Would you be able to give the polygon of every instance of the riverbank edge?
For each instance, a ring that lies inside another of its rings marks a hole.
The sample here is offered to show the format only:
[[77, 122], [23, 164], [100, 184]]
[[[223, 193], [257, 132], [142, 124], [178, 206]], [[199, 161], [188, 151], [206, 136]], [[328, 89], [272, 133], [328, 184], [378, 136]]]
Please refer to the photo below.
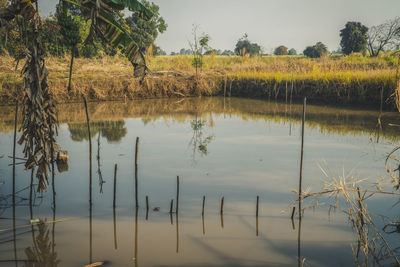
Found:
[[[106, 101], [144, 99], [155, 98], [172, 98], [207, 96], [216, 96], [239, 97], [290, 102], [300, 98], [307, 97], [312, 102], [332, 105], [361, 106], [367, 106], [371, 108], [379, 108], [382, 102], [383, 110], [395, 110], [394, 94], [396, 83], [394, 75], [365, 75], [361, 77], [354, 75], [338, 75], [328, 78], [324, 76], [319, 77], [303, 75], [293, 76], [287, 75], [283, 77], [267, 73], [263, 75], [259, 73], [225, 74], [203, 73], [198, 76], [192, 75], [183, 76], [167, 73], [167, 74], [148, 77], [142, 82], [129, 75], [96, 77], [90, 76], [73, 80], [71, 93], [67, 91], [67, 79], [49, 78], [49, 86], [55, 100], [60, 103], [80, 102], [83, 95], [90, 101]], [[23, 99], [23, 84], [22, 79], [9, 79], [4, 75], [0, 79], [0, 105], [8, 105]]]

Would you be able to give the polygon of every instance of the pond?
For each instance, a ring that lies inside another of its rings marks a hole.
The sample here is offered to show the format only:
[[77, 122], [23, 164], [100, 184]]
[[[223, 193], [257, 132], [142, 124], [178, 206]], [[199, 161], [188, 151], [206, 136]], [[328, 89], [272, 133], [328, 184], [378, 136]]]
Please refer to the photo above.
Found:
[[[302, 221], [298, 219], [298, 210], [291, 221], [292, 207], [296, 205], [299, 178], [302, 105], [233, 98], [188, 98], [116, 102], [88, 103], [91, 123], [92, 153], [90, 157], [85, 111], [83, 104], [60, 105], [58, 145], [69, 154], [68, 166], [57, 165], [53, 185], [51, 179], [46, 192], [38, 193], [36, 177], [30, 206], [30, 172], [25, 172], [23, 164], [16, 165], [16, 195], [12, 196], [12, 154], [14, 115], [14, 107], [0, 107], [0, 266], [32, 266], [44, 262], [49, 266], [83, 266], [96, 262], [103, 262], [106, 266], [349, 266], [377, 261], [383, 265], [395, 262], [391, 253], [383, 255], [381, 259], [369, 251], [364, 259], [357, 250], [359, 237], [349, 216], [338, 204], [346, 205], [343, 200], [327, 196], [305, 199]], [[385, 168], [385, 156], [398, 144], [400, 119], [397, 113], [350, 109], [307, 105], [305, 132], [303, 190], [307, 192], [320, 192], [331, 178], [356, 179], [371, 187], [378, 181], [387, 181], [391, 179]], [[376, 229], [380, 229], [393, 251], [400, 246], [396, 224], [399, 205], [395, 205], [399, 197], [392, 183], [382, 183], [384, 188], [394, 194], [376, 195], [367, 201]], [[380, 218], [390, 218], [395, 231], [382, 231], [386, 221]], [[22, 146], [17, 145], [17, 163], [23, 163]], [[135, 175], [138, 182], [138, 209], [135, 208]], [[176, 213], [177, 191], [177, 176], [179, 176], [179, 209]], [[115, 190], [115, 209], [113, 209], [115, 164], [117, 164]], [[135, 165], [135, 149], [138, 136], [137, 169]], [[256, 218], [256, 203], [259, 195], [259, 214]], [[383, 127], [377, 127], [378, 115]], [[203, 196], [205, 196], [204, 213], [202, 217]], [[146, 211], [146, 195], [150, 207]], [[221, 199], [225, 199], [222, 214]]]

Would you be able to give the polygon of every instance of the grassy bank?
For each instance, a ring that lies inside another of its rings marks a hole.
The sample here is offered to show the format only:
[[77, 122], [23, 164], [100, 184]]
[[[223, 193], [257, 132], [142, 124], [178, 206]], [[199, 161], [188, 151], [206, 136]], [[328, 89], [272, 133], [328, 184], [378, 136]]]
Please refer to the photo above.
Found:
[[[394, 104], [391, 97], [395, 87], [395, 74], [397, 61], [394, 57], [386, 56], [375, 58], [367, 58], [360, 56], [336, 57], [329, 57], [318, 59], [310, 59], [302, 57], [249, 57], [204, 56], [204, 66], [200, 74], [196, 76], [190, 56], [173, 56], [155, 57], [149, 59], [149, 66], [155, 75], [146, 79], [142, 85], [134, 79], [132, 68], [128, 61], [118, 56], [98, 59], [76, 59], [74, 67], [73, 86], [72, 92], [68, 93], [66, 89], [68, 79], [69, 57], [61, 58], [48, 58], [46, 63], [50, 73], [49, 78], [49, 83], [57, 102], [69, 102], [78, 100], [81, 94], [92, 100], [113, 100], [147, 98], [176, 97], [207, 95], [223, 95], [225, 90], [226, 95], [267, 99], [289, 100], [306, 96], [313, 99], [330, 103], [357, 104], [364, 104], [372, 106], [379, 106], [381, 97], [381, 90], [383, 90], [383, 100], [385, 108], [393, 108]], [[17, 98], [22, 99], [22, 79], [19, 75], [21, 65], [15, 72], [15, 63], [10, 57], [0, 57], [0, 102], [5, 103], [13, 102]]]

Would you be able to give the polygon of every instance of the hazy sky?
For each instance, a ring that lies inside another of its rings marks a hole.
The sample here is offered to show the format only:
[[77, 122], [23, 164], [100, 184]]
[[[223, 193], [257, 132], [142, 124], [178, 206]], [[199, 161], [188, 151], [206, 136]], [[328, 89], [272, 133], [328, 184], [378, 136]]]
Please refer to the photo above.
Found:
[[[284, 45], [290, 48], [295, 48], [298, 52], [302, 52], [306, 46], [314, 44], [319, 41], [325, 43], [330, 50], [336, 50], [339, 46], [340, 39], [339, 32], [344, 26], [347, 21], [358, 21], [367, 26], [371, 26], [383, 23], [385, 20], [400, 16], [400, 0], [274, 0], [153, 0], [153, 2], [160, 6], [160, 12], [168, 24], [168, 30], [157, 38], [156, 43], [167, 52], [178, 51], [182, 48], [188, 48], [188, 41], [191, 37], [192, 25], [196, 24], [200, 26], [200, 31], [209, 34], [211, 38], [210, 45], [214, 48], [223, 50], [228, 49], [233, 50], [238, 39], [247, 33], [250, 41], [255, 42], [262, 46], [266, 53], [270, 53], [272, 49], [280, 45]], [[50, 0], [38, 0], [44, 14], [50, 12], [58, 1]]]

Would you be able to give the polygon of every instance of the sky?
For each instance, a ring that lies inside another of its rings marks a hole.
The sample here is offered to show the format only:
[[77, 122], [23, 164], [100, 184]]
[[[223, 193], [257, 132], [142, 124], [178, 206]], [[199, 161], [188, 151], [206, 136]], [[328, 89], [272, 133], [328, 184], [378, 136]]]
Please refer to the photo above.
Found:
[[[160, 7], [160, 14], [166, 21], [168, 25], [167, 31], [157, 37], [156, 44], [168, 53], [173, 51], [177, 52], [182, 48], [189, 48], [188, 41], [192, 39], [192, 28], [194, 24], [199, 26], [199, 32], [208, 34], [211, 38], [210, 44], [212, 48], [224, 50], [233, 50], [237, 41], [247, 32], [250, 41], [257, 43], [263, 48], [264, 53], [271, 53], [278, 45], [283, 45], [301, 52], [308, 46], [320, 41], [327, 45], [330, 51], [340, 48], [340, 38], [339, 33], [347, 21], [358, 21], [369, 27], [380, 24], [386, 21], [400, 15], [400, 0], [266, 0], [151, 0]], [[46, 15], [53, 11], [57, 1], [53, 0], [38, 0], [42, 15]]]

